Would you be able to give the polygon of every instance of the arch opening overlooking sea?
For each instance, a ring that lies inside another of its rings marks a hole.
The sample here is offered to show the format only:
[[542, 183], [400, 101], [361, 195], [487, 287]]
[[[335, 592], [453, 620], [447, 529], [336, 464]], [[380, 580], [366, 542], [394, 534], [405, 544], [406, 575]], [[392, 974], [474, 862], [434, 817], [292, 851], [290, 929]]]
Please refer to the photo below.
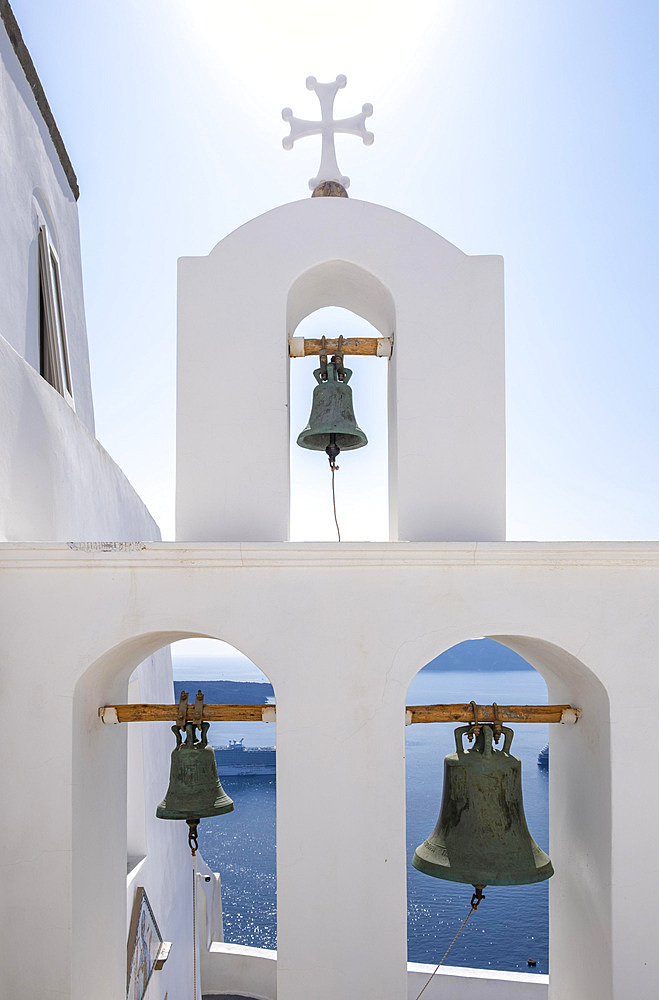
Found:
[[[211, 723], [207, 739], [214, 748], [220, 781], [225, 791], [234, 800], [234, 810], [227, 814], [202, 820], [199, 829], [199, 849], [208, 866], [220, 875], [223, 937], [227, 943], [272, 950], [276, 948], [277, 928], [276, 855], [276, 748], [275, 723], [231, 721]], [[274, 704], [274, 690], [266, 675], [250, 660], [233, 646], [217, 640], [197, 638], [179, 641], [171, 646], [175, 696], [177, 701], [182, 689], [188, 691], [192, 702], [197, 689], [202, 689], [207, 704]]]
[[[412, 867], [413, 851], [433, 832], [442, 799], [444, 756], [455, 751], [454, 724], [434, 723], [406, 727], [406, 822], [408, 962], [436, 966], [469, 911], [472, 886], [430, 877]], [[446, 958], [448, 966], [549, 974], [549, 926], [548, 885], [547, 881], [529, 885], [487, 887], [485, 898]], [[498, 642], [482, 638], [460, 642], [426, 664], [413, 678], [407, 691], [407, 705], [469, 703], [472, 699], [481, 704], [547, 704], [547, 686], [541, 675], [522, 657]], [[549, 773], [538, 764], [538, 756], [548, 742], [548, 725], [534, 723], [515, 725], [511, 752], [521, 760], [525, 815], [532, 836], [543, 850], [548, 851], [549, 827]]]
[[[200, 829], [200, 851], [211, 869], [220, 873], [225, 942], [274, 951], [277, 939], [275, 798], [276, 776], [268, 758], [261, 767], [257, 759], [237, 773], [229, 760], [224, 769], [218, 752], [218, 769], [222, 785], [235, 802], [234, 813], [202, 821]], [[472, 889], [468, 886], [426, 877], [410, 865], [415, 848], [432, 832], [440, 807], [444, 756], [454, 750], [453, 725], [438, 723], [406, 727], [406, 825], [408, 961], [435, 965], [467, 913]], [[531, 885], [486, 888], [488, 898], [452, 950], [449, 965], [509, 971], [548, 973], [548, 882]], [[406, 704], [481, 702], [546, 704], [547, 688], [542, 676], [518, 654], [489, 638], [460, 642], [424, 666], [410, 682]], [[176, 699], [184, 687], [193, 699], [198, 686], [204, 691], [206, 703], [273, 703], [275, 694], [265, 674], [237, 649], [216, 640], [196, 639], [171, 645]], [[548, 742], [548, 725], [517, 725], [511, 751], [522, 760], [525, 814], [533, 837], [544, 850], [548, 849], [548, 773], [538, 765], [538, 755]], [[215, 748], [265, 748], [276, 745], [274, 723], [212, 723], [208, 738]]]

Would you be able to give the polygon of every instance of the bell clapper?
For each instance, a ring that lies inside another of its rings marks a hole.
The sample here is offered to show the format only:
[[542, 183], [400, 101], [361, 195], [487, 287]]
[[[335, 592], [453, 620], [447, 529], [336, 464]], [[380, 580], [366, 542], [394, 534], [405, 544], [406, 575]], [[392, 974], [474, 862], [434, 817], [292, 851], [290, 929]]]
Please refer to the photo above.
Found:
[[477, 909], [479, 904], [485, 897], [482, 890], [486, 887], [483, 885], [474, 885], [473, 887], [475, 891], [472, 896], [471, 903], [471, 907], [475, 910]]
[[186, 821], [189, 827], [188, 840], [192, 856], [194, 857], [198, 849], [198, 830], [199, 818], [188, 818]]
[[330, 441], [325, 449], [332, 471], [338, 470], [338, 465], [336, 465], [335, 460], [338, 456], [341, 450], [336, 441], [336, 433], [330, 433]]
[[332, 494], [334, 518], [339, 542], [341, 541], [340, 529], [339, 527], [336, 509], [335, 482], [335, 473], [339, 468], [335, 461], [336, 458], [340, 452], [340, 448], [336, 443], [336, 434], [331, 432], [329, 445], [325, 449], [328, 456], [332, 478]]

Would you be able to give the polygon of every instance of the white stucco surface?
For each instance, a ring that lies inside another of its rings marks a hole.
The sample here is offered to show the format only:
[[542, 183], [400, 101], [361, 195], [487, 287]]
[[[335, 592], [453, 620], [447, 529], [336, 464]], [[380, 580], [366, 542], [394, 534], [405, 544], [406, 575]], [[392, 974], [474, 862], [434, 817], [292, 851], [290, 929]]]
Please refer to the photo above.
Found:
[[[436, 979], [427, 987], [431, 998], [450, 998], [450, 1000], [547, 1000], [549, 976], [543, 975], [470, 969], [447, 966], [443, 966], [436, 975]], [[431, 974], [435, 967], [431, 965], [408, 963], [408, 1000], [415, 1000]]]
[[0, 22], [0, 200], [0, 335], [34, 368], [39, 369], [39, 297], [38, 230], [40, 225], [46, 225], [60, 259], [63, 304], [76, 414], [93, 433], [94, 424], [84, 307], [77, 204], [52, 141], [24, 72], [13, 50], [4, 27]]
[[179, 263], [177, 441], [177, 538], [186, 541], [276, 541], [288, 539], [289, 479], [288, 338], [306, 315], [326, 305], [342, 306], [365, 318], [384, 336], [394, 336], [389, 388], [389, 477], [390, 539], [420, 541], [501, 540], [505, 531], [505, 458], [502, 258], [492, 256], [470, 257], [419, 223], [389, 209], [349, 198], [307, 199], [278, 208], [246, 224], [220, 242], [207, 257], [183, 257]]
[[[159, 539], [159, 529], [129, 482], [67, 402], [0, 336], [0, 516], [0, 536], [6, 539], [58, 540], [90, 549], [139, 548], [149, 539]], [[78, 912], [72, 929], [71, 892], [67, 888], [48, 912], [47, 940], [61, 932], [77, 950], [106, 933], [106, 906], [120, 905], [124, 912], [121, 933], [124, 962], [129, 916], [136, 886], [144, 886], [155, 909], [177, 946], [159, 977], [165, 989], [169, 983], [173, 997], [191, 980], [191, 908], [186, 867], [189, 861], [185, 837], [155, 819], [155, 809], [166, 788], [166, 765], [172, 746], [172, 734], [157, 727], [134, 734], [130, 759], [132, 793], [118, 811], [110, 812], [103, 796], [104, 774], [99, 773], [97, 812], [107, 837], [117, 837], [123, 856], [123, 884], [116, 883], [111, 903], [100, 894], [89, 898], [85, 909]], [[52, 731], [38, 727], [30, 730], [45, 760], [34, 764], [50, 781], [28, 863], [39, 875], [35, 892], [39, 913], [49, 888], [69, 863], [50, 835], [63, 822], [73, 850], [78, 850], [77, 828], [71, 826], [70, 806], [62, 801], [60, 779], [69, 791], [73, 773], [60, 773], [62, 732], [51, 743]], [[12, 973], [0, 961], [0, 981], [16, 999], [30, 994], [71, 997], [70, 970], [54, 977], [47, 955], [33, 962], [28, 954], [15, 950], [16, 965]], [[52, 670], [52, 653], [59, 640], [53, 635], [52, 646], [45, 647], [30, 679], [17, 673], [12, 682], [2, 669], [16, 696], [24, 703], [37, 690], [63, 708], [68, 716], [66, 742], [70, 747], [72, 698], [63, 694]], [[170, 656], [165, 648], [136, 666], [135, 684], [143, 701], [173, 701]], [[125, 783], [127, 770], [126, 745], [113, 763], [116, 778]], [[126, 883], [127, 857], [144, 854], [144, 859]], [[97, 618], [115, 614], [111, 604], [99, 603], [92, 614]], [[41, 629], [40, 609], [33, 607], [36, 617], [32, 624], [23, 616], [23, 628]], [[13, 922], [12, 907], [3, 895], [2, 922]], [[32, 768], [19, 771], [26, 791], [33, 787]], [[49, 588], [54, 594], [61, 584], [55, 576]], [[3, 628], [9, 609], [5, 605], [0, 612]], [[97, 881], [97, 872], [89, 870], [89, 886]], [[101, 853], [95, 861], [99, 870], [105, 862]], [[89, 847], [84, 841], [79, 847], [81, 857]], [[126, 697], [128, 676], [124, 680], [122, 699]], [[32, 909], [20, 906], [26, 917]]]
[[[208, 950], [203, 950], [201, 956], [202, 981], [204, 994], [219, 996], [226, 994], [254, 997], [264, 1000], [277, 1000], [277, 952], [229, 944], [214, 943]], [[432, 996], [457, 1000], [547, 1000], [549, 976], [499, 972], [444, 966], [436, 975], [434, 982], [428, 988]], [[435, 967], [416, 963], [407, 963], [407, 1000], [416, 1000]], [[200, 922], [203, 931], [203, 909]]]
[[0, 335], [0, 428], [0, 537], [4, 540], [129, 541], [160, 539], [157, 525], [123, 473], [66, 401]]
[[226, 943], [213, 943], [209, 949], [202, 952], [201, 961], [201, 969], [204, 994], [229, 994], [259, 998], [259, 1000], [277, 1000], [277, 952]]
[[[24, 62], [22, 66], [0, 20], [0, 485], [0, 539], [79, 543], [102, 547], [138, 545], [160, 537], [159, 529], [129, 482], [95, 438], [84, 311], [77, 203], [53, 140], [57, 127], [46, 123], [31, 87], [39, 84], [7, 9], [3, 9]], [[110, 808], [103, 794], [104, 769], [97, 771], [97, 819], [106, 832], [95, 846], [79, 838], [80, 826], [73, 822], [70, 804], [72, 783], [85, 796], [85, 766], [74, 776], [69, 759], [72, 744], [86, 750], [72, 719], [74, 699], [62, 689], [50, 657], [60, 640], [54, 635], [25, 675], [0, 667], [0, 686], [28, 706], [32, 694], [50, 701], [60, 722], [53, 728], [32, 727], [29, 707], [18, 741], [39, 747], [38, 758], [16, 771], [28, 796], [35, 780], [46, 785], [32, 828], [30, 849], [14, 871], [32, 872], [33, 893], [20, 899], [2, 894], [0, 923], [22, 928], [0, 960], [0, 995], [15, 1000], [34, 996], [66, 998], [72, 996], [72, 956], [105, 935], [107, 905], [118, 916], [112, 927], [120, 939], [125, 982], [127, 920], [136, 886], [142, 885], [177, 945], [158, 979], [170, 997], [181, 996], [191, 979], [191, 911], [183, 865], [187, 861], [185, 844], [170, 825], [156, 824], [155, 805], [164, 792], [162, 775], [171, 747], [171, 735], [156, 729], [135, 734], [127, 762], [125, 741], [114, 762], [116, 779], [125, 782], [128, 765], [131, 769], [130, 793], [119, 809]], [[40, 374], [40, 289], [38, 233], [44, 226], [58, 259], [64, 320], [73, 392], [73, 408]], [[115, 838], [123, 855], [121, 880], [112, 884], [111, 897], [90, 893], [84, 906], [73, 913], [66, 873], [71, 871], [71, 851], [82, 857], [101, 848], [87, 874], [90, 890], [104, 866], [103, 838]], [[144, 700], [172, 700], [171, 663], [167, 649], [155, 652], [136, 668], [134, 682]], [[105, 970], [101, 964], [87, 970], [86, 994], [91, 997]], [[6, 840], [0, 835], [2, 874], [15, 865]], [[22, 805], [4, 815], [16, 830], [23, 826]], [[23, 630], [42, 628], [40, 609], [34, 606], [35, 620], [23, 617]], [[112, 605], [96, 604], [95, 617], [114, 616]], [[13, 760], [0, 768], [4, 781], [15, 764]], [[61, 585], [55, 576], [48, 587], [53, 595]], [[11, 611], [0, 606], [2, 628]], [[77, 688], [79, 702], [84, 703], [84, 682]]]
[[[126, 726], [104, 726], [97, 717], [98, 706], [123, 701], [131, 670], [155, 650], [180, 638], [199, 634], [227, 640], [260, 667], [274, 684], [277, 707], [278, 1000], [405, 999], [408, 988], [406, 962], [404, 708], [408, 683], [420, 667], [445, 649], [469, 637], [487, 635], [521, 652], [545, 677], [551, 702], [573, 704], [583, 712], [577, 725], [551, 726], [550, 851], [556, 872], [550, 883], [550, 1000], [654, 1000], [657, 985], [651, 961], [657, 925], [648, 908], [648, 878], [655, 854], [656, 803], [638, 792], [655, 785], [654, 754], [639, 751], [638, 720], [659, 693], [656, 657], [659, 640], [659, 543], [320, 544], [150, 545], [104, 551], [55, 545], [0, 545], [2, 708], [6, 718], [29, 693], [31, 727], [39, 741], [6, 741], [1, 794], [13, 806], [0, 817], [5, 901], [0, 930], [3, 981], [12, 996], [85, 998], [93, 981], [95, 1000], [115, 1000], [125, 985]], [[48, 934], [34, 953], [31, 914], [21, 906], [25, 898], [37, 898]], [[344, 608], [335, 631], [326, 627], [319, 609], [337, 607]], [[103, 901], [102, 919], [89, 919]]]

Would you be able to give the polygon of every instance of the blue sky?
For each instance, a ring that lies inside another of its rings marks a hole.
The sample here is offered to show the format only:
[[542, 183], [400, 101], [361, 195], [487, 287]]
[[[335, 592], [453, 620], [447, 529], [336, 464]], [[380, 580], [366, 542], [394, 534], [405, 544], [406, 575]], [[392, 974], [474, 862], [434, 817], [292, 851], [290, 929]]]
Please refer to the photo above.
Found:
[[[308, 74], [325, 81], [346, 73], [349, 85], [337, 96], [336, 116], [351, 115], [371, 101], [373, 147], [347, 136], [338, 140], [339, 165], [351, 178], [350, 197], [377, 202], [416, 218], [470, 254], [500, 253], [505, 257], [509, 538], [619, 539], [659, 538], [658, 371], [657, 66], [659, 7], [655, 2], [484, 0], [347, 3], [296, 2], [213, 2], [209, 0], [116, 0], [112, 5], [78, 0], [11, 0], [79, 179], [81, 232], [89, 340], [98, 437], [131, 478], [163, 528], [164, 537], [173, 537], [176, 259], [206, 253], [234, 227], [277, 205], [308, 197], [307, 179], [317, 171], [320, 140], [307, 138], [285, 153], [281, 109], [288, 105], [300, 117], [317, 117], [318, 99], [304, 87]], [[344, 538], [384, 538], [386, 519], [384, 484], [383, 373], [371, 364], [354, 384], [357, 419], [374, 444], [345, 458], [337, 486]], [[296, 457], [293, 520], [296, 537], [333, 538], [326, 459], [313, 453]], [[299, 417], [293, 416], [296, 434], [308, 416], [312, 382], [296, 374]], [[246, 377], [257, 392], [258, 371]]]

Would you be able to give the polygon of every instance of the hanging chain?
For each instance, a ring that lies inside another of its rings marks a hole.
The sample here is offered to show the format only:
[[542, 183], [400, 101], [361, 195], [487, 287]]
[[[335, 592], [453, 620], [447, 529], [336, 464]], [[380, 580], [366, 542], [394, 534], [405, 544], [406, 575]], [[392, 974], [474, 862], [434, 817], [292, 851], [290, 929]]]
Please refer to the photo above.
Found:
[[196, 855], [194, 851], [192, 854], [192, 898], [193, 920], [193, 1000], [197, 1000], [197, 970], [196, 947], [196, 859]]
[[332, 477], [332, 492], [333, 508], [334, 518], [337, 530], [338, 540], [340, 543], [341, 538], [336, 509], [335, 482], [335, 473], [339, 467], [334, 462], [330, 460], [330, 465]]
[[[338, 541], [341, 542], [341, 538], [336, 509], [335, 480], [335, 473], [339, 468], [335, 461], [341, 450], [336, 441], [336, 433], [329, 433], [329, 443], [325, 450], [327, 454], [332, 475], [332, 495], [334, 519], [337, 531]], [[343, 364], [343, 334], [338, 339], [338, 346], [336, 354], [332, 358], [332, 363], [334, 366], [336, 376], [339, 382], [343, 382], [346, 376], [346, 374]], [[321, 344], [321, 376], [322, 378], [323, 360], [323, 356], [326, 362], [326, 338], [323, 336]]]
[[473, 886], [476, 890], [472, 896], [470, 909], [465, 919], [440, 961], [414, 1000], [419, 1000], [419, 999], [438, 971], [444, 962], [456, 941], [462, 932], [473, 913], [477, 910], [479, 904], [484, 897], [482, 890], [485, 886]]
[[197, 956], [196, 933], [196, 916], [197, 912], [196, 895], [196, 853], [198, 849], [198, 820], [188, 818], [187, 823], [189, 828], [188, 841], [190, 847], [192, 858], [192, 946], [193, 968], [193, 1000], [197, 1000]]

